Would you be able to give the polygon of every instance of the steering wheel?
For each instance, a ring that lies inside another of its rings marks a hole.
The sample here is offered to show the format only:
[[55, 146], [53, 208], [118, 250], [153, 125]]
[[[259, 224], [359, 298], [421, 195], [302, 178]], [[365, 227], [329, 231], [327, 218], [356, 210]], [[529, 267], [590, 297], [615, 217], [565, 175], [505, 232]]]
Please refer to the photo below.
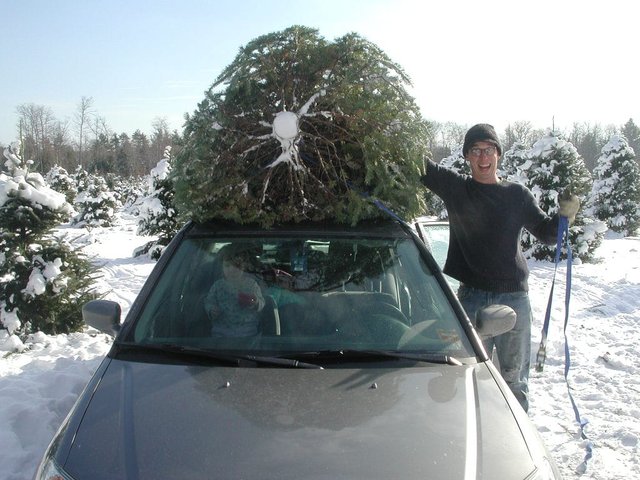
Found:
[[436, 320], [427, 320], [418, 323], [408, 328], [406, 332], [402, 335], [398, 342], [398, 348], [401, 349], [411, 344], [411, 342], [415, 340], [424, 335], [427, 330], [436, 323]]
[[397, 307], [389, 303], [377, 301], [378, 302], [368, 303], [362, 307], [363, 313], [368, 314], [372, 314], [383, 315], [391, 318], [407, 326], [409, 322], [405, 314]]
[[386, 343], [391, 342], [396, 343], [404, 335], [409, 331], [408, 320], [402, 311], [393, 305], [383, 302], [376, 302], [366, 305], [362, 310], [364, 317], [363, 322], [374, 337], [381, 342]]

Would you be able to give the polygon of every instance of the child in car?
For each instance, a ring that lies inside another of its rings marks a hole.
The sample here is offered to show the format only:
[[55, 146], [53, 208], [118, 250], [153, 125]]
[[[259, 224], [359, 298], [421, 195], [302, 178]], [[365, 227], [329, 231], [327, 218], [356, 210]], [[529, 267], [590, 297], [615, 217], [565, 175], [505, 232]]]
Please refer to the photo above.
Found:
[[222, 260], [223, 277], [219, 279], [213, 284], [204, 300], [205, 308], [209, 317], [212, 321], [211, 335], [215, 336], [234, 337], [241, 337], [257, 335], [259, 325], [259, 312], [263, 309], [265, 302], [258, 283], [246, 271], [250, 266], [250, 256], [248, 252], [233, 245], [226, 245], [218, 254]]

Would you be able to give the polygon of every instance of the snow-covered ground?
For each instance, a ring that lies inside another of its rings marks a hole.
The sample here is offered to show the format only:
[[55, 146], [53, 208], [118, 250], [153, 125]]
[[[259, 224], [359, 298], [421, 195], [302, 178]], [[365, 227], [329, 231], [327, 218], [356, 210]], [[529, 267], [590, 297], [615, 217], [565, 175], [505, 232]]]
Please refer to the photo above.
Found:
[[[640, 478], [640, 361], [640, 237], [623, 238], [609, 233], [598, 251], [599, 263], [574, 265], [570, 322], [567, 330], [571, 351], [570, 388], [582, 416], [590, 421], [584, 431], [593, 443], [593, 458], [582, 478], [609, 480]], [[105, 335], [88, 332], [55, 336], [35, 335], [27, 343], [27, 349], [22, 354], [5, 351], [12, 345], [6, 336], [0, 336], [0, 478], [7, 480], [30, 480], [49, 441], [109, 348], [111, 339]], [[532, 397], [530, 415], [566, 478], [580, 478], [574, 471], [582, 461], [585, 451], [564, 382], [564, 291], [566, 266], [561, 264], [558, 271], [545, 369], [541, 374], [532, 369], [530, 386]], [[125, 314], [155, 263], [146, 258], [132, 258], [132, 251], [149, 239], [136, 235], [135, 219], [122, 214], [116, 226], [90, 230], [68, 229], [101, 267], [102, 276], [98, 287], [122, 305]], [[534, 310], [534, 355], [537, 349], [554, 267], [550, 262], [531, 262], [531, 293]]]

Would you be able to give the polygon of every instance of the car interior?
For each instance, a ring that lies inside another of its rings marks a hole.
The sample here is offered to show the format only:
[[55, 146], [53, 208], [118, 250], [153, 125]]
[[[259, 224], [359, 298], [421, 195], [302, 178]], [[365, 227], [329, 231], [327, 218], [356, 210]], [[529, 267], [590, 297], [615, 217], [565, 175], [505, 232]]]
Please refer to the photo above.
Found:
[[[146, 343], [175, 343], [221, 350], [247, 350], [276, 353], [313, 350], [370, 349], [397, 351], [423, 351], [472, 356], [472, 350], [442, 287], [423, 260], [413, 241], [406, 238], [356, 238], [332, 236], [289, 235], [285, 237], [256, 238], [252, 237], [197, 237], [185, 239], [171, 258], [130, 333], [130, 341]], [[211, 335], [213, 320], [206, 310], [204, 300], [213, 283], [224, 276], [220, 251], [230, 244], [251, 260], [243, 272], [256, 281], [265, 302], [259, 313], [259, 332], [256, 338], [233, 337], [223, 338]]]

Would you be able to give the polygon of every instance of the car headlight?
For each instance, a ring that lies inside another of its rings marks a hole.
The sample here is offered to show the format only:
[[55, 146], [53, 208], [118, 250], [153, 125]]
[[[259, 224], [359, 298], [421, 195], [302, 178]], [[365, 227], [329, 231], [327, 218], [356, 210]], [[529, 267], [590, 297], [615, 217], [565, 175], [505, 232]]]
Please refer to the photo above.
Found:
[[33, 480], [75, 480], [60, 468], [56, 463], [53, 458], [47, 456], [42, 462], [38, 468], [36, 475]]

